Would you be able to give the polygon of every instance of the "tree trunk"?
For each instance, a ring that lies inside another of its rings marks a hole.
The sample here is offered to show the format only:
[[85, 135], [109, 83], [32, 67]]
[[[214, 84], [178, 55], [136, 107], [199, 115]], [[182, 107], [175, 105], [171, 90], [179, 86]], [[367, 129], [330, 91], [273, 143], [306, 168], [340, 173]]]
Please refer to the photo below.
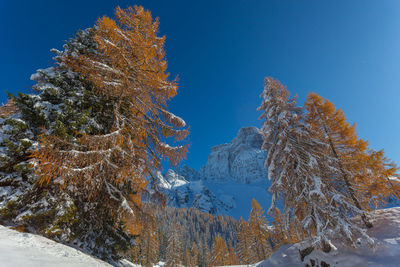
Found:
[[332, 140], [324, 124], [323, 127], [326, 134], [328, 137], [330, 147], [336, 159], [338, 160], [339, 168], [343, 176], [343, 180], [345, 181], [346, 186], [353, 201], [356, 207], [362, 211], [361, 216], [362, 220], [366, 226], [368, 228], [372, 228], [373, 226], [371, 222], [369, 221], [362, 208], [358, 200], [355, 196], [355, 194], [347, 175], [345, 171], [344, 170], [342, 163], [337, 153]]

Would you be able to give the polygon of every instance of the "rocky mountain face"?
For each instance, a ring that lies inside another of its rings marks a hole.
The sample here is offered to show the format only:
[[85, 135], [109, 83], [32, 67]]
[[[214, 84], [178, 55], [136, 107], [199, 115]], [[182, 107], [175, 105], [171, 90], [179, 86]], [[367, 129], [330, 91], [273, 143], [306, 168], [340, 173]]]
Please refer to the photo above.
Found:
[[[187, 166], [183, 166], [174, 170], [169, 170], [164, 174], [158, 173], [158, 188], [166, 195], [168, 205], [176, 207], [194, 207], [202, 211], [214, 214], [226, 214], [239, 218], [240, 216], [247, 217], [250, 210], [250, 206], [252, 198], [256, 198], [260, 203], [268, 204], [270, 196], [267, 190], [268, 188], [267, 171], [264, 165], [266, 157], [266, 152], [261, 149], [262, 143], [262, 139], [260, 131], [255, 127], [240, 128], [237, 136], [229, 143], [216, 146], [212, 148], [206, 164], [197, 171]], [[263, 207], [268, 208], [265, 204]]]
[[237, 136], [229, 143], [213, 147], [207, 161], [206, 165], [201, 168], [199, 172], [199, 176], [206, 181], [215, 182], [231, 181], [239, 183], [245, 183], [247, 184], [268, 179], [267, 178], [267, 173], [264, 164], [266, 157], [266, 152], [261, 149], [262, 143], [262, 137], [260, 131], [255, 127], [240, 128]]

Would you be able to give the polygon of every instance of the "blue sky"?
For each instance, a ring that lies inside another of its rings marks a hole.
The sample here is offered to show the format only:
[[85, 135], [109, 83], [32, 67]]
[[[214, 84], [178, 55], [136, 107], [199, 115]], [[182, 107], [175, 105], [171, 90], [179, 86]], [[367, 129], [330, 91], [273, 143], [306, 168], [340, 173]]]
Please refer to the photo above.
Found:
[[50, 66], [52, 62], [51, 48], [61, 48], [64, 41], [73, 35], [77, 30], [92, 26], [98, 17], [105, 15], [112, 16], [115, 6], [142, 5], [160, 19], [161, 34], [166, 36], [166, 47], [169, 70], [173, 78], [179, 74], [180, 94], [170, 102], [171, 111], [184, 118], [191, 127], [190, 150], [186, 164], [198, 168], [204, 164], [212, 146], [230, 141], [242, 126], [260, 126], [258, 107], [264, 76], [272, 76], [285, 84], [292, 93], [299, 95], [299, 103], [302, 104], [308, 92], [313, 91], [329, 99], [338, 107], [342, 108], [350, 121], [356, 122], [359, 136], [370, 141], [372, 148], [384, 149], [390, 158], [400, 163], [400, 30], [400, 0], [347, 0], [325, 1], [319, 0], [233, 1], [174, 1], [154, 0], [140, 1], [80, 0], [58, 1], [0, 0], [0, 103], [6, 100], [6, 92], [30, 92], [32, 83], [28, 78], [36, 69]]

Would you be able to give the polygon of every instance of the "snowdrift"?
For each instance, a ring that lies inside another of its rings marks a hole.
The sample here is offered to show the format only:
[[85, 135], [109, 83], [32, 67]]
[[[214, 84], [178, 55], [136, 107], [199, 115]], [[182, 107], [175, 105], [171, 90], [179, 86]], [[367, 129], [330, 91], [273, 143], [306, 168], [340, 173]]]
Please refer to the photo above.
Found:
[[341, 246], [339, 242], [333, 242], [337, 250], [326, 253], [319, 251], [314, 251], [301, 262], [298, 250], [302, 244], [287, 245], [282, 247], [277, 251], [268, 259], [252, 266], [262, 267], [279, 266], [303, 266], [307, 263], [311, 266], [310, 259], [316, 259], [320, 262], [323, 261], [327, 263], [332, 267], [353, 266], [360, 266], [365, 267], [369, 266], [380, 267], [400, 267], [400, 207], [385, 209], [375, 211], [373, 221], [374, 227], [367, 231], [368, 235], [376, 240], [375, 246], [371, 248], [369, 245], [361, 245], [358, 250], [354, 250]]
[[[112, 265], [86, 254], [78, 250], [37, 235], [26, 233], [21, 233], [10, 229], [0, 225], [0, 266], [5, 267], [51, 267], [55, 266], [60, 267], [68, 267], [72, 266], [77, 267], [111, 267]], [[113, 266], [130, 267], [134, 267], [138, 266], [124, 260], [116, 264]]]

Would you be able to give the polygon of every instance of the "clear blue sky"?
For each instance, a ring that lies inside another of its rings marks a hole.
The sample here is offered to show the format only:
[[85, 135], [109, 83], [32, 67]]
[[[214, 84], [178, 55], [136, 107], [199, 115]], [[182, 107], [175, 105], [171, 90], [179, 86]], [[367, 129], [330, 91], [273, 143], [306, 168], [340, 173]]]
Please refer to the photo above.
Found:
[[170, 104], [172, 111], [184, 118], [191, 127], [190, 150], [186, 163], [196, 169], [204, 164], [212, 146], [230, 141], [242, 126], [261, 126], [256, 109], [260, 102], [259, 96], [265, 76], [273, 76], [288, 86], [290, 92], [299, 94], [301, 104], [309, 91], [313, 91], [329, 99], [337, 106], [343, 109], [351, 122], [356, 122], [359, 135], [369, 141], [374, 149], [384, 148], [389, 157], [400, 164], [400, 1], [396, 0], [329, 0], [223, 1], [179, 1], [149, 0], [145, 1], [77, 0], [60, 1], [0, 0], [0, 101], [4, 102], [6, 98], [5, 92], [29, 92], [32, 84], [28, 77], [38, 68], [44, 68], [52, 64], [51, 48], [61, 48], [64, 41], [80, 29], [92, 26], [98, 17], [104, 15], [112, 16], [115, 7], [139, 4], [150, 10], [154, 16], [160, 17], [161, 34], [166, 35], [166, 48], [170, 74], [180, 76], [180, 93]]

